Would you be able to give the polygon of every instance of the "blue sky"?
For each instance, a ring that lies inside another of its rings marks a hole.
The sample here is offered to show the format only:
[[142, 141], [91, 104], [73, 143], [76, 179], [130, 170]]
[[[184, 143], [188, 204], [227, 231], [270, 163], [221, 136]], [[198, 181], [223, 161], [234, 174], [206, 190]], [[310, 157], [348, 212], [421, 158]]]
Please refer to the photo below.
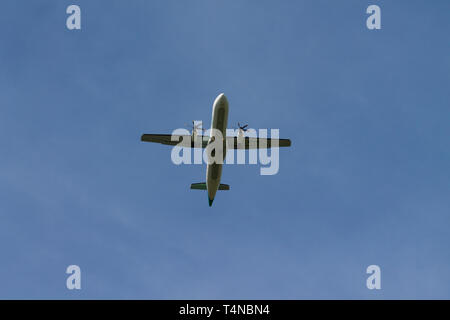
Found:
[[[178, 1], [48, 1], [3, 0], [0, 7], [0, 298], [247, 299], [311, 299], [450, 298], [450, 182], [450, 106], [450, 41], [449, 1]], [[230, 192], [218, 192], [212, 208], [208, 207], [206, 192], [189, 190], [190, 183], [204, 181], [205, 165], [175, 166], [170, 160], [171, 147], [140, 143], [141, 133], [169, 133], [194, 119], [209, 127], [212, 103], [219, 92], [226, 92], [230, 105], [229, 124], [247, 123], [254, 128], [280, 128], [280, 137], [292, 139], [292, 148], [280, 150], [280, 170], [276, 176], [260, 176], [258, 165], [224, 166], [222, 182], [231, 185]], [[82, 31], [66, 30], [66, 6], [77, 3], [82, 9]], [[82, 290], [67, 291], [65, 268], [73, 263], [82, 267]], [[366, 7], [377, 3], [382, 9], [382, 30], [371, 31], [366, 28]], [[381, 266], [382, 290], [367, 290], [365, 268], [372, 264]]]

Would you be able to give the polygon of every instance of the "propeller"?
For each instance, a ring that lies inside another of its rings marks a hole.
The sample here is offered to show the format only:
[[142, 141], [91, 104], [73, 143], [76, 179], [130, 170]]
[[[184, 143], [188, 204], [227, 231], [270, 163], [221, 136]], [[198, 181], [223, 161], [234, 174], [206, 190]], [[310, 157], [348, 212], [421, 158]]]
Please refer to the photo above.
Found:
[[202, 124], [201, 122], [196, 125], [194, 120], [193, 122], [192, 120], [192, 125], [186, 124], [184, 125], [187, 127], [191, 129], [193, 131], [191, 132], [195, 132], [200, 129], [201, 129], [202, 132], [204, 132], [207, 130], [203, 128], [201, 128]]
[[239, 129], [243, 131], [244, 132], [246, 132], [248, 129], [247, 130], [248, 124], [246, 124], [242, 126], [241, 125], [238, 121], [238, 125]]

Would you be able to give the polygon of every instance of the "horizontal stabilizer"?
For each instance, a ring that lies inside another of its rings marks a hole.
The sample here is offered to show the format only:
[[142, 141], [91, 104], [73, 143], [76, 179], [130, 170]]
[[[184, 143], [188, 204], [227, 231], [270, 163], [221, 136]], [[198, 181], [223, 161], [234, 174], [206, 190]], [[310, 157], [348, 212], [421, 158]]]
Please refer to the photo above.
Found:
[[207, 190], [206, 183], [193, 183], [190, 188], [192, 189], [203, 190]]
[[220, 184], [218, 190], [230, 190], [230, 189], [229, 185], [225, 184]]
[[[202, 190], [207, 190], [206, 184], [205, 182], [203, 183], [195, 183], [191, 184], [190, 190], [191, 189]], [[230, 190], [230, 189], [229, 185], [225, 184], [220, 184], [218, 190]]]

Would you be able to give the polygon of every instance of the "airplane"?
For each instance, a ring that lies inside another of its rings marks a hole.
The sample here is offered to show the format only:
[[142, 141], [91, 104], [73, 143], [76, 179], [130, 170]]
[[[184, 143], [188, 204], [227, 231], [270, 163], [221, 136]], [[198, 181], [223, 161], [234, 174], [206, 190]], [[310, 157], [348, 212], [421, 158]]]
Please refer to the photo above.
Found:
[[[192, 128], [192, 135], [150, 134], [143, 134], [140, 141], [191, 148], [205, 148], [216, 139], [217, 132], [220, 131], [221, 137], [225, 137], [223, 145], [223, 157], [225, 160], [226, 152], [226, 148], [241, 149], [248, 149], [271, 148], [273, 143], [271, 138], [257, 138], [244, 136], [244, 132], [247, 131], [247, 125], [242, 126], [238, 122], [239, 130], [238, 137], [227, 137], [226, 133], [228, 118], [229, 105], [228, 100], [224, 93], [218, 95], [213, 104], [210, 136], [198, 134], [199, 127], [193, 123]], [[220, 184], [222, 172], [222, 163], [207, 163], [206, 174], [206, 182], [191, 184], [191, 189], [203, 190], [207, 190], [209, 207], [211, 207], [218, 190], [230, 190], [229, 184]], [[288, 139], [278, 139], [278, 146], [275, 141], [275, 147], [291, 147], [291, 141]]]

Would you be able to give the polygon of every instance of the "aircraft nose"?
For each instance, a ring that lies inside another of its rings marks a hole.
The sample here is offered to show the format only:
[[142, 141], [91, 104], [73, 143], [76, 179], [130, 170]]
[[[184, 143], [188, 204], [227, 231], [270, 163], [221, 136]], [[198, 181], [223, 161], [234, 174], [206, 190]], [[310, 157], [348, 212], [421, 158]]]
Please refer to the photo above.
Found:
[[224, 93], [222, 93], [218, 95], [216, 99], [217, 102], [221, 104], [226, 103], [227, 103], [227, 98]]

